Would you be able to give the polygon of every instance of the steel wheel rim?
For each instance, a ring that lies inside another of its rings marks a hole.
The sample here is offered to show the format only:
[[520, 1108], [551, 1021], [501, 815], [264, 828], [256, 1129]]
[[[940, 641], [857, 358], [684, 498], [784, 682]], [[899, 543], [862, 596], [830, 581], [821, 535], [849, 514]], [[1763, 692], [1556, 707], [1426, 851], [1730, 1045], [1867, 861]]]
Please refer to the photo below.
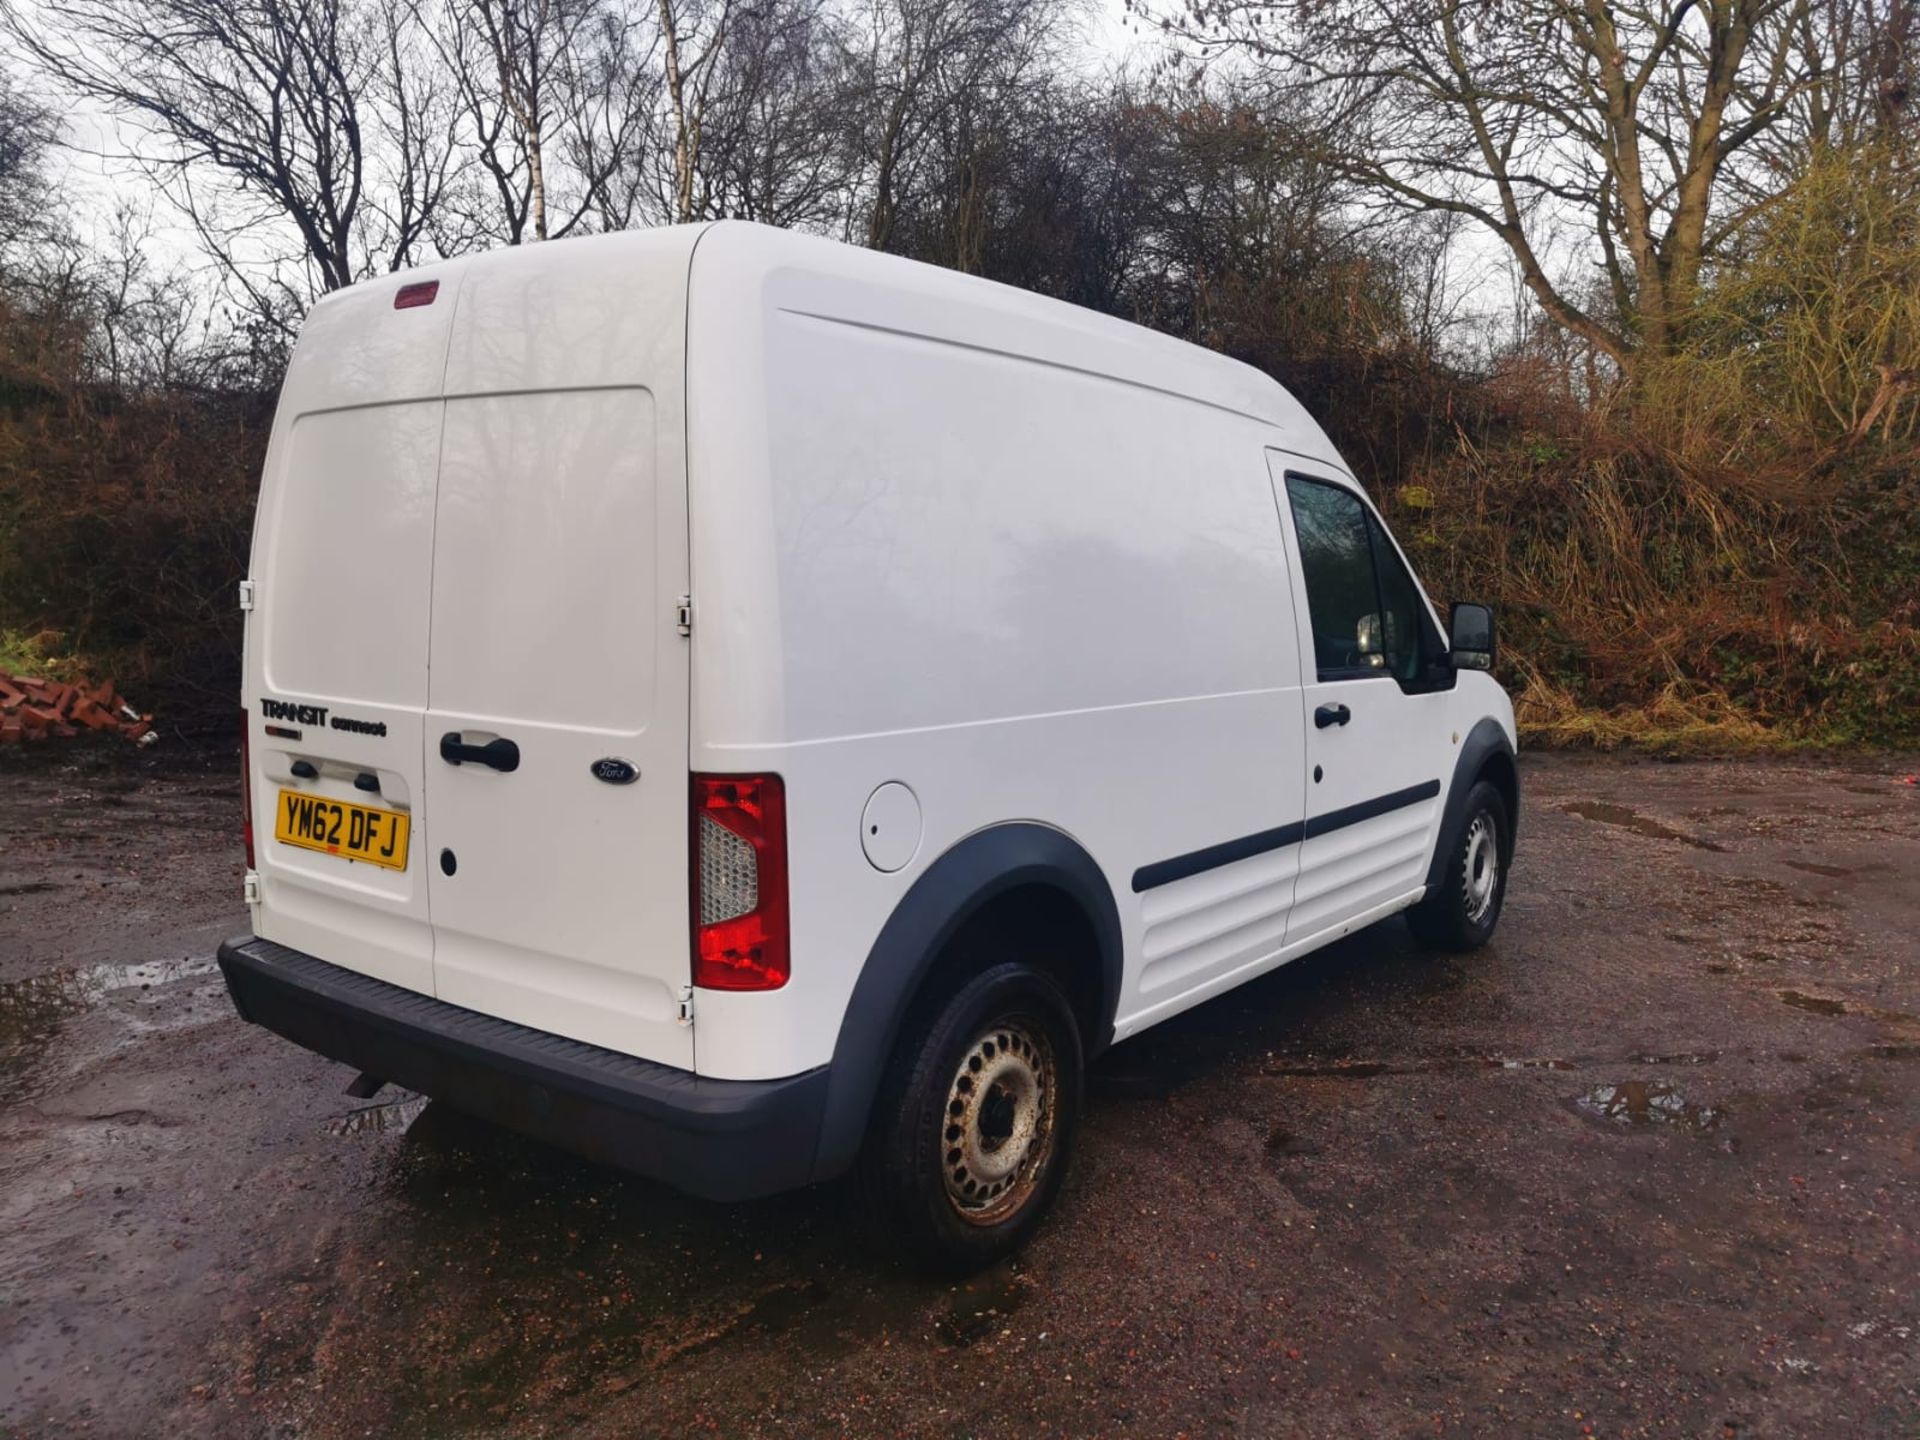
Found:
[[1500, 859], [1495, 824], [1491, 816], [1484, 810], [1474, 816], [1467, 833], [1463, 863], [1463, 885], [1467, 918], [1476, 924], [1483, 920], [1492, 907], [1498, 886]]
[[984, 1029], [972, 1042], [956, 1067], [942, 1120], [941, 1150], [943, 1179], [948, 1200], [962, 1220], [982, 1226], [997, 1224], [1018, 1211], [1033, 1194], [1052, 1148], [1057, 1078], [1052, 1049], [1044, 1034], [1021, 1022], [1002, 1022]]

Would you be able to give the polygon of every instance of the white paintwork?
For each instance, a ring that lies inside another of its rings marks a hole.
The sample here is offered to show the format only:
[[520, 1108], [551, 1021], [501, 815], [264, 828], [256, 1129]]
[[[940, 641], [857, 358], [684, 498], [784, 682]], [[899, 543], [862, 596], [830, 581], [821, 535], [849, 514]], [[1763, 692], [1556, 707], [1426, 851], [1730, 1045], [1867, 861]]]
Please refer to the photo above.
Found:
[[[1135, 894], [1135, 869], [1433, 778], [1448, 783], [1458, 742], [1485, 715], [1513, 731], [1507, 698], [1482, 674], [1430, 696], [1405, 696], [1391, 680], [1316, 684], [1294, 543], [1267, 464], [1352, 483], [1326, 437], [1282, 387], [1247, 367], [1148, 331], [979, 280], [815, 239], [731, 223], [524, 248], [442, 267], [435, 306], [394, 313], [388, 279], [322, 302], [301, 339], [276, 427], [256, 539], [246, 698], [253, 717], [262, 935], [489, 1013], [728, 1079], [791, 1075], [830, 1060], [848, 998], [876, 934], [925, 868], [967, 835], [1010, 819], [1054, 825], [1084, 846], [1113, 887], [1126, 947], [1117, 1029], [1122, 1037], [1419, 898], [1441, 799]], [[773, 993], [701, 992], [692, 1028], [673, 1024], [672, 995], [688, 973], [686, 778], [689, 771], [780, 773], [788, 811], [793, 976]], [[416, 810], [412, 868], [393, 878], [271, 844], [271, 781], [298, 751], [259, 738], [260, 697], [328, 703], [389, 719], [388, 740], [328, 734], [326, 758], [380, 766]], [[436, 742], [454, 729], [516, 739], [525, 758], [515, 775], [443, 765]], [[348, 609], [322, 607], [314, 578], [322, 552], [382, 560]], [[1308, 716], [1322, 689], [1339, 689], [1357, 717], [1344, 731], [1315, 732]], [[608, 787], [587, 773], [602, 754], [636, 761], [639, 784]], [[678, 594], [694, 596], [692, 637], [675, 628]], [[433, 864], [443, 844], [460, 854], [450, 881]]]
[[[693, 1033], [676, 1018], [690, 970], [687, 904], [687, 650], [674, 608], [687, 583], [684, 385], [686, 278], [697, 226], [530, 252], [499, 253], [358, 286], [317, 305], [298, 345], [275, 426], [256, 531], [245, 701], [251, 716], [261, 936], [471, 1009], [691, 1069]], [[410, 868], [400, 875], [273, 843], [271, 805], [295, 757], [319, 764], [321, 792], [412, 811]], [[305, 727], [298, 743], [263, 736], [260, 698], [315, 704], [390, 727], [384, 739]], [[506, 735], [522, 750], [516, 773], [444, 763], [437, 746], [450, 730], [477, 744]], [[394, 311], [393, 292], [425, 274], [442, 282], [432, 306]], [[593, 778], [591, 763], [612, 755], [638, 765], [639, 782], [614, 787]], [[356, 793], [352, 775], [378, 764], [381, 796]], [[443, 847], [458, 857], [453, 877], [438, 867]]]
[[864, 808], [860, 822], [860, 842], [869, 862], [878, 870], [889, 873], [898, 871], [911, 862], [919, 847], [922, 834], [922, 821], [917, 798], [909, 787], [898, 782], [889, 782], [876, 789]]

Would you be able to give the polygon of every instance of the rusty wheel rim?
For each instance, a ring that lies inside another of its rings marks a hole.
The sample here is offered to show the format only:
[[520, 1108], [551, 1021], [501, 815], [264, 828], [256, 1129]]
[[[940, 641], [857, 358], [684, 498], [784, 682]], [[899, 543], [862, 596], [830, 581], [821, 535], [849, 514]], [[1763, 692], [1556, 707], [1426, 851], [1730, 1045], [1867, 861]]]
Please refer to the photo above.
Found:
[[964, 1220], [982, 1226], [997, 1224], [1020, 1210], [1034, 1192], [1052, 1149], [1056, 1077], [1052, 1049], [1045, 1036], [1018, 1022], [1001, 1022], [978, 1034], [957, 1066], [943, 1117], [942, 1168], [948, 1201]]
[[1472, 923], [1479, 924], [1491, 909], [1498, 886], [1500, 859], [1497, 833], [1491, 816], [1482, 810], [1469, 827], [1463, 864], [1463, 886], [1467, 918]]

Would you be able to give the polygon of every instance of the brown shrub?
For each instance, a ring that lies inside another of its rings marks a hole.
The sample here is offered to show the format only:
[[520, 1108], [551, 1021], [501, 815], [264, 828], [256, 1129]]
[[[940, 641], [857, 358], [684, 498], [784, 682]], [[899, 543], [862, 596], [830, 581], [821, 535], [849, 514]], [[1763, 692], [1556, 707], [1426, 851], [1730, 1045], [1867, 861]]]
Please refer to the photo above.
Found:
[[234, 587], [246, 571], [253, 501], [271, 409], [271, 396], [166, 394], [125, 396], [90, 387], [25, 386], [0, 381], [0, 631], [54, 632], [56, 658], [78, 656], [153, 707], [168, 730], [228, 729], [238, 687], [239, 622]]

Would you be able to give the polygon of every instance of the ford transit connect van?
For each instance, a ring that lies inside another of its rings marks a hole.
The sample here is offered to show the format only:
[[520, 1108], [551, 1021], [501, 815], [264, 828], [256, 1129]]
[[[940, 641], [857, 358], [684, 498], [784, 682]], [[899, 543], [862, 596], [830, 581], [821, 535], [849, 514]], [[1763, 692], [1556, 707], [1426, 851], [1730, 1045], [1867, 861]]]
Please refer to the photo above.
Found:
[[487, 1118], [718, 1201], [758, 1196], [864, 1167], [898, 1237], [935, 1262], [972, 1266], [1018, 1245], [1056, 1194], [1073, 1145], [1087, 1057], [1303, 953], [1401, 911], [1436, 945], [1478, 946], [1498, 920], [1518, 816], [1512, 708], [1491, 677], [1492, 616], [1471, 605], [1442, 620], [1329, 440], [1284, 388], [1246, 366], [1134, 326], [988, 282], [813, 238], [732, 222], [529, 246], [363, 283], [315, 305], [292, 358], [268, 452], [244, 605], [250, 925], [219, 957], [240, 1014], [324, 1055]]

